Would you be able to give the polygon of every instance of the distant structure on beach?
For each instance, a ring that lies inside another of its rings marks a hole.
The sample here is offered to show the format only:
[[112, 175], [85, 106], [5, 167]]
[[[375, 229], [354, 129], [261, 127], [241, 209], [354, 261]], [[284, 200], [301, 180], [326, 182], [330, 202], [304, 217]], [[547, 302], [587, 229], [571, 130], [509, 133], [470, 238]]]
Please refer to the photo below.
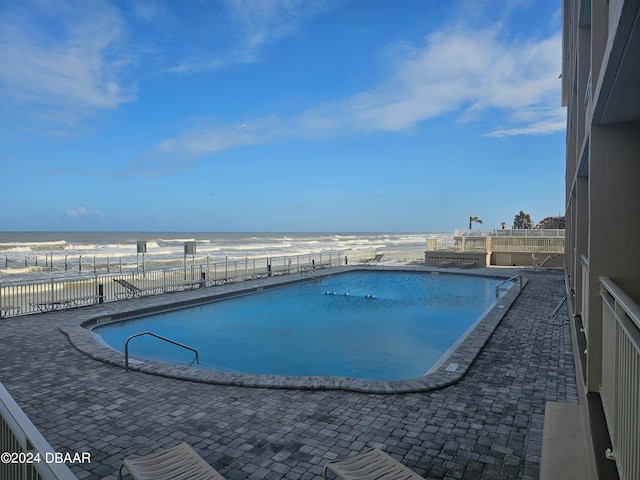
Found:
[[489, 232], [466, 230], [457, 230], [452, 239], [432, 236], [427, 238], [425, 261], [427, 265], [443, 267], [461, 267], [465, 268], [495, 266], [557, 267], [564, 266], [565, 232], [563, 228], [537, 228], [513, 229], [502, 229]]
[[[640, 269], [640, 157], [640, 0], [563, 0], [563, 42], [562, 103], [567, 109], [566, 154], [566, 247], [565, 252], [568, 293], [569, 320], [574, 338], [574, 355], [579, 366], [577, 382], [582, 395], [576, 408], [581, 408], [582, 422], [576, 422], [571, 442], [583, 438], [584, 458], [565, 459], [569, 465], [583, 464], [590, 466], [591, 478], [617, 478], [629, 480], [640, 478]], [[553, 440], [555, 445], [567, 444], [567, 437]], [[541, 472], [545, 462], [543, 453]]]

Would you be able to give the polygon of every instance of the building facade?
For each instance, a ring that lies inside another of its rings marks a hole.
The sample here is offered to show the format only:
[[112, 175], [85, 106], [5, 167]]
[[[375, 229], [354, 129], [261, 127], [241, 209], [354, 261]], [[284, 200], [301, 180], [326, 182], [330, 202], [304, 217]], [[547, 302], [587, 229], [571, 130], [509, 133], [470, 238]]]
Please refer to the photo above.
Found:
[[575, 323], [574, 331], [579, 370], [578, 383], [586, 397], [585, 415], [588, 419], [599, 478], [607, 477], [613, 469], [623, 479], [640, 479], [640, 160], [640, 0], [563, 0], [563, 44], [562, 101], [567, 110], [566, 153], [566, 215], [565, 258], [570, 314]]

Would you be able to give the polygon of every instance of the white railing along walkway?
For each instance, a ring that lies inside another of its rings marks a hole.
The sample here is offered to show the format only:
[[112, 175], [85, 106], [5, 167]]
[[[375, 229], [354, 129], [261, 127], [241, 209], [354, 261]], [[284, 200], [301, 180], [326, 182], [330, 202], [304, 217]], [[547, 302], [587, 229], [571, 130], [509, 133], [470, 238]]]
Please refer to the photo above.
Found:
[[41, 480], [77, 480], [77, 478], [60, 459], [60, 457], [33, 424], [4, 387], [0, 383], [0, 451], [2, 455], [2, 461], [0, 461], [0, 479], [5, 480], [22, 480], [26, 479]]
[[[227, 260], [221, 263], [210, 263], [158, 270], [134, 271], [127, 273], [99, 273], [83, 275], [53, 277], [57, 272], [51, 271], [52, 279], [29, 282], [0, 282], [0, 317], [60, 310], [145, 295], [167, 293], [271, 276], [291, 274], [307, 275], [321, 267], [325, 268], [364, 263], [375, 256], [376, 250], [363, 250], [355, 252], [320, 253], [288, 257]], [[384, 251], [383, 262], [401, 262], [424, 261], [424, 250]]]
[[604, 277], [600, 279], [603, 310], [602, 343], [603, 352], [601, 396], [612, 444], [609, 457], [615, 459], [621, 480], [635, 480], [640, 478], [640, 317], [640, 307], [610, 279]]

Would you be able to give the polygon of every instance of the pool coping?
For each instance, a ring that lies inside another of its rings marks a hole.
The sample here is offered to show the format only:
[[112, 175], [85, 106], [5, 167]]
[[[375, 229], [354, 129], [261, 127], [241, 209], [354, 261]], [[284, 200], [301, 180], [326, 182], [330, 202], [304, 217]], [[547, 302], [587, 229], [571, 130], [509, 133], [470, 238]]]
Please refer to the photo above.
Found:
[[[506, 291], [476, 324], [472, 331], [467, 334], [454, 351], [434, 370], [414, 379], [384, 381], [332, 376], [301, 376], [250, 374], [206, 370], [195, 367], [175, 365], [153, 360], [129, 361], [129, 370], [194, 382], [241, 387], [316, 390], [343, 390], [366, 393], [390, 394], [423, 392], [438, 389], [454, 384], [463, 378], [520, 293], [520, 289], [515, 286]], [[190, 292], [182, 292], [113, 302], [97, 308], [95, 314], [83, 315], [75, 321], [59, 327], [77, 350], [96, 360], [125, 368], [124, 354], [98, 341], [95, 334], [91, 331], [93, 327], [158, 312], [182, 308], [308, 281], [317, 278], [358, 271], [391, 271], [453, 274], [481, 276], [508, 279], [507, 275], [455, 271], [421, 266], [346, 266], [328, 269], [316, 277], [301, 276], [294, 278], [275, 277], [221, 286], [203, 288]], [[523, 278], [522, 289], [528, 282]]]

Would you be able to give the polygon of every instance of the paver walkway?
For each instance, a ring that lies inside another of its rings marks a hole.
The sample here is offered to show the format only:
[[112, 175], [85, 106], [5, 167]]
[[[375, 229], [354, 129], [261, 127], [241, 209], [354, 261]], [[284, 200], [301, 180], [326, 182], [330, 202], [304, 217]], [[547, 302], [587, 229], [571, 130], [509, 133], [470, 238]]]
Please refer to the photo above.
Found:
[[[117, 468], [125, 456], [144, 454], [185, 440], [227, 479], [320, 479], [325, 462], [360, 452], [369, 447], [379, 447], [427, 479], [538, 479], [545, 402], [578, 402], [569, 324], [550, 323], [549, 316], [566, 292], [562, 274], [527, 272], [528, 283], [468, 373], [458, 384], [428, 393], [387, 395], [334, 391], [308, 391], [231, 387], [194, 383], [123, 370], [92, 359], [74, 349], [58, 327], [60, 321], [80, 310], [12, 318], [0, 321], [0, 380], [58, 453], [90, 452], [91, 463], [69, 465], [79, 479], [115, 479]], [[566, 316], [566, 305], [560, 312]]]

